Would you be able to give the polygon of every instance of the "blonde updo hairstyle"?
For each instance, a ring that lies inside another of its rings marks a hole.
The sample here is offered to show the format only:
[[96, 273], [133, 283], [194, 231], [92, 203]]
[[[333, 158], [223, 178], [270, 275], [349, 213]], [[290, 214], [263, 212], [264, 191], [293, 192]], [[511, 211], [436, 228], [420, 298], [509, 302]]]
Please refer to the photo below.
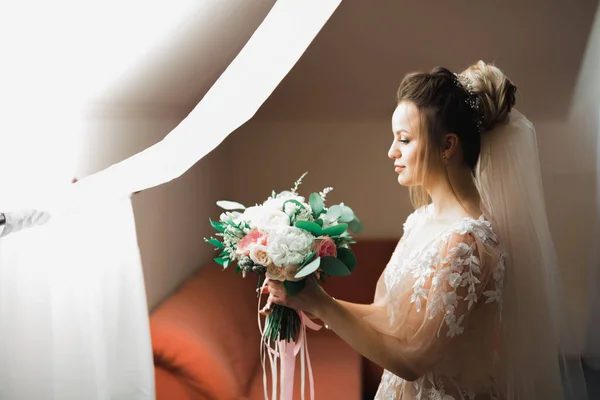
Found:
[[516, 101], [515, 95], [517, 88], [501, 70], [492, 64], [487, 64], [481, 60], [464, 70], [461, 75], [467, 78], [472, 84], [471, 92], [478, 97], [482, 106], [483, 120], [483, 132], [493, 129], [497, 124], [506, 122], [510, 113]]
[[[445, 171], [445, 167], [442, 161], [445, 134], [452, 133], [457, 135], [462, 151], [464, 163], [474, 172], [479, 159], [481, 147], [481, 135], [498, 125], [506, 122], [516, 100], [515, 96], [517, 88], [501, 70], [494, 65], [479, 61], [459, 74], [455, 74], [443, 67], [436, 67], [430, 72], [411, 73], [406, 75], [397, 91], [397, 103], [408, 101], [414, 103], [421, 116], [421, 134], [426, 140], [420, 140], [419, 156], [417, 161], [420, 181], [424, 182], [428, 174]], [[410, 187], [412, 204], [417, 208], [428, 203], [429, 199], [424, 187]]]

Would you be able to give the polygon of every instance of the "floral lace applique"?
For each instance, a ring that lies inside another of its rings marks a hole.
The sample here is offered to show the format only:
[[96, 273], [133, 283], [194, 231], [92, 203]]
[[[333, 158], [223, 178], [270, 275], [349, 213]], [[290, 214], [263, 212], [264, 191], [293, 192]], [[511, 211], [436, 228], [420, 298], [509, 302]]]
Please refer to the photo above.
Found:
[[[497, 310], [501, 311], [506, 263], [506, 256], [497, 249], [499, 241], [489, 222], [482, 217], [478, 219], [465, 218], [423, 247], [409, 251], [401, 240], [396, 248], [384, 273], [384, 281], [388, 291], [388, 311], [390, 324], [394, 325], [396, 317], [394, 314], [400, 300], [396, 298], [397, 284], [402, 291], [408, 290], [405, 300], [413, 304], [415, 312], [426, 312], [427, 319], [431, 320], [437, 317], [441, 321], [436, 335], [452, 338], [464, 337], [466, 315], [480, 302], [498, 304]], [[446, 390], [437, 372], [429, 372], [414, 382], [407, 382], [388, 371], [384, 371], [376, 399], [404, 399], [405, 395], [415, 399], [457, 400], [461, 398], [472, 400], [478, 400], [475, 392], [453, 387], [450, 395]], [[419, 215], [413, 214], [405, 223], [405, 235], [417, 224]], [[494, 398], [496, 392], [492, 383], [486, 398]], [[488, 250], [497, 255], [496, 262], [487, 254]], [[492, 264], [481, 265], [484, 254], [479, 251], [485, 251], [485, 262]], [[485, 288], [481, 287], [486, 276]], [[486, 272], [484, 268], [493, 268]], [[447, 331], [442, 334], [443, 327]]]

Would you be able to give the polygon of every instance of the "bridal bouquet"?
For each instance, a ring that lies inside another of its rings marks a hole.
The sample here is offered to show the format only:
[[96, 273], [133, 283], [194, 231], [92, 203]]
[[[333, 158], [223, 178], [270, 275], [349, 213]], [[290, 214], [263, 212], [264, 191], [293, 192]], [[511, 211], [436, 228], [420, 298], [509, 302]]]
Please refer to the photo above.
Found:
[[[350, 207], [342, 203], [326, 207], [325, 200], [332, 187], [325, 188], [322, 192], [310, 194], [308, 202], [297, 191], [306, 173], [297, 180], [292, 190], [274, 193], [261, 204], [246, 208], [241, 204], [229, 201], [218, 201], [218, 205], [225, 210], [218, 222], [209, 221], [220, 239], [212, 237], [205, 240], [221, 252], [214, 260], [225, 268], [235, 264], [237, 272], [244, 277], [251, 273], [257, 274], [260, 289], [262, 277], [283, 282], [288, 294], [292, 296], [303, 290], [307, 278], [312, 274], [323, 282], [329, 277], [349, 275], [355, 267], [356, 259], [349, 247], [354, 241], [348, 230], [358, 234], [363, 226]], [[295, 310], [274, 304], [267, 313], [264, 336], [274, 342], [279, 341], [296, 342], [301, 328], [301, 316]]]

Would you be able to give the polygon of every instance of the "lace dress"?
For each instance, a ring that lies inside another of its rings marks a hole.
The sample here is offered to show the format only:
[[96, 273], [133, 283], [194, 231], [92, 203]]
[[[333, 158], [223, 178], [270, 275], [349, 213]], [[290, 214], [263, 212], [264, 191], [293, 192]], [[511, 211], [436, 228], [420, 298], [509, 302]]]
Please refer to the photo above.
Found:
[[403, 359], [402, 365], [411, 371], [414, 381], [404, 380], [385, 369], [375, 400], [433, 399], [438, 400], [479, 399], [503, 399], [498, 391], [495, 368], [499, 349], [499, 331], [505, 256], [500, 249], [499, 242], [490, 224], [483, 216], [478, 219], [463, 218], [419, 246], [411, 235], [427, 220], [432, 210], [427, 206], [412, 213], [404, 224], [404, 233], [377, 285], [374, 304], [381, 306], [377, 312], [364, 318], [378, 330], [398, 339], [397, 355]]

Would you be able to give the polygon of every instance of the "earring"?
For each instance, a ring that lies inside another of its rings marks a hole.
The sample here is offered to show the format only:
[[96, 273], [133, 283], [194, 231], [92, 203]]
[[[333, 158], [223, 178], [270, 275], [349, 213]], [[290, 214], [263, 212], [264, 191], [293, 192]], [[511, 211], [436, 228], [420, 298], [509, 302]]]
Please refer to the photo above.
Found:
[[447, 163], [447, 157], [445, 151], [442, 155], [442, 160], [444, 165], [448, 164]]

